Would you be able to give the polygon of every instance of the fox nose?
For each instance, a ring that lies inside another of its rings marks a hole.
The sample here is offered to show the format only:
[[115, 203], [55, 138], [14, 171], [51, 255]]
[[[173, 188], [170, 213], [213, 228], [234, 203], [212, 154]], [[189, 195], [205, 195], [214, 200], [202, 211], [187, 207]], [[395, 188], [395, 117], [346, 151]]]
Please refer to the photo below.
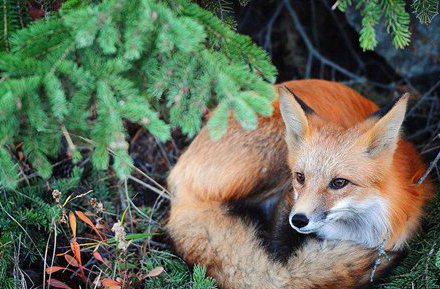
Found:
[[292, 225], [298, 228], [300, 228], [304, 227], [309, 223], [309, 219], [303, 214], [296, 214], [292, 216], [290, 221]]

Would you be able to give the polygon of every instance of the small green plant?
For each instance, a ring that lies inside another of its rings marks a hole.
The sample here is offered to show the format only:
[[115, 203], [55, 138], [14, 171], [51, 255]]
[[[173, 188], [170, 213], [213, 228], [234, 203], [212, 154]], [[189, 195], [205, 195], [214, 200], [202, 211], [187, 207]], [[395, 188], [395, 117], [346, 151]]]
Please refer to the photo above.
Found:
[[[377, 45], [376, 30], [377, 26], [382, 20], [385, 21], [387, 32], [391, 35], [393, 44], [397, 48], [403, 48], [409, 45], [411, 38], [411, 33], [409, 28], [410, 22], [410, 13], [406, 10], [407, 0], [338, 0], [335, 4], [340, 11], [345, 11], [353, 5], [355, 9], [360, 11], [362, 21], [359, 41], [361, 47], [365, 50], [373, 50]], [[430, 23], [433, 18], [438, 14], [438, 10], [439, 0], [412, 0], [412, 8], [414, 13], [421, 23], [426, 24]]]
[[150, 278], [145, 281], [143, 288], [147, 289], [152, 288], [164, 288], [169, 289], [173, 288], [196, 289], [213, 289], [217, 288], [214, 279], [206, 276], [206, 268], [197, 265], [193, 267], [192, 275], [189, 271], [188, 267], [181, 259], [166, 251], [158, 251], [152, 253], [145, 258], [146, 260], [141, 269], [146, 272], [153, 272], [153, 270], [161, 273], [154, 278]]

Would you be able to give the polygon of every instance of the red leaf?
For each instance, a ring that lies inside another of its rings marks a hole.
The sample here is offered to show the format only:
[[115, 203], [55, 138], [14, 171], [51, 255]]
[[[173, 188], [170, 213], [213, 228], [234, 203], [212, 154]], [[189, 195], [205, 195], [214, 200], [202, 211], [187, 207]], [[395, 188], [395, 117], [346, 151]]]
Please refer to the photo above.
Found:
[[69, 221], [72, 232], [73, 238], [76, 238], [76, 234], [77, 228], [76, 218], [73, 212], [71, 210], [69, 213]]
[[93, 223], [83, 212], [79, 211], [75, 211], [76, 215], [84, 222], [88, 225], [93, 228], [95, 227]]
[[71, 241], [70, 245], [73, 253], [76, 260], [81, 267], [82, 264], [81, 257], [81, 253], [79, 244], [75, 241], [77, 240], [71, 240]]
[[99, 231], [93, 223], [83, 212], [79, 211], [75, 211], [76, 215], [85, 223], [91, 227], [98, 235], [101, 239], [101, 240], [103, 239]]
[[68, 289], [72, 289], [71, 287], [64, 283], [58, 280], [52, 278], [47, 280], [48, 285], [49, 285], [55, 288]]
[[47, 274], [51, 274], [58, 271], [66, 269], [65, 267], [57, 266], [52, 266], [50, 267], [49, 267], [45, 270]]
[[71, 246], [72, 251], [76, 260], [77, 260], [79, 267], [81, 271], [81, 274], [79, 275], [81, 278], [85, 277], [84, 270], [83, 266], [82, 265], [81, 255], [80, 246], [76, 241], [77, 240], [73, 239], [70, 244]]
[[69, 265], [73, 266], [74, 267], [79, 267], [79, 264], [77, 260], [73, 257], [67, 254], [64, 255], [64, 256]]

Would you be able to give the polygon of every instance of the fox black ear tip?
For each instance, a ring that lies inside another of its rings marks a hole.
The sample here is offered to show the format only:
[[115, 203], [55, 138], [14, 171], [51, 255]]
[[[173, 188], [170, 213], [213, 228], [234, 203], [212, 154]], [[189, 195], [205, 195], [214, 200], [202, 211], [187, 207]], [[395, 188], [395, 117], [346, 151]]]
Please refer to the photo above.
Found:
[[287, 96], [293, 96], [293, 94], [291, 90], [285, 85], [284, 84], [280, 86], [279, 85], [278, 92], [281, 98], [281, 96], [285, 96], [283, 97]]
[[412, 96], [413, 95], [409, 92], [405, 92], [405, 93], [401, 95], [399, 100], [401, 100], [408, 101]]
[[291, 99], [293, 98], [301, 107], [306, 114], [314, 114], [314, 113], [313, 109], [308, 106], [304, 101], [289, 88], [285, 85], [281, 85], [280, 88], [282, 91], [283, 92], [279, 93], [280, 97], [280, 101], [285, 101], [290, 98]]
[[395, 97], [392, 102], [393, 105], [397, 104], [399, 102], [404, 101], [408, 101], [412, 96], [413, 95], [409, 92], [405, 92], [405, 93], [400, 94], [400, 96]]
[[387, 105], [381, 108], [377, 111], [376, 112], [369, 116], [369, 118], [380, 118], [384, 116], [390, 111], [399, 103], [405, 102], [405, 106], [411, 96], [411, 93], [407, 92], [406, 92], [397, 97], [396, 97]]
[[406, 92], [402, 94], [401, 95], [394, 98], [389, 106], [389, 107], [388, 111], [392, 109], [394, 107], [399, 104], [403, 104], [406, 105], [411, 97], [412, 97], [411, 93], [407, 92]]

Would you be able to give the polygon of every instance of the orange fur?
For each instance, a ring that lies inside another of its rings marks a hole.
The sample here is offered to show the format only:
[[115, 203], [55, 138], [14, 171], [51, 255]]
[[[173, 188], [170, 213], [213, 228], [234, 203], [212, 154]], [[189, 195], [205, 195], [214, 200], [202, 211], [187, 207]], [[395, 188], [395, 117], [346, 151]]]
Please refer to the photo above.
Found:
[[[262, 198], [278, 187], [291, 180], [291, 171], [301, 164], [302, 151], [284, 140], [286, 130], [277, 99], [272, 117], [259, 119], [259, 127], [253, 131], [245, 131], [231, 117], [226, 135], [219, 141], [215, 142], [209, 138], [206, 127], [201, 131], [170, 173], [168, 182], [172, 197], [171, 211], [167, 228], [175, 243], [176, 249], [188, 263], [199, 263], [208, 267], [209, 274], [215, 277], [222, 288], [352, 288], [366, 281], [377, 252], [362, 245], [341, 241], [309, 242], [283, 265], [272, 260], [258, 242], [253, 227], [244, 223], [239, 217], [228, 214], [224, 204], [245, 198]], [[315, 197], [324, 198], [326, 205], [330, 207], [345, 195], [354, 194], [363, 187], [372, 188], [363, 196], [358, 196], [359, 201], [379, 193], [389, 204], [391, 235], [387, 243], [387, 249], [399, 248], [414, 232], [418, 225], [423, 206], [433, 192], [429, 182], [420, 187], [415, 184], [425, 169], [419, 155], [411, 144], [403, 140], [399, 141], [393, 157], [388, 166], [385, 156], [361, 163], [349, 153], [361, 147], [374, 137], [373, 129], [378, 120], [364, 120], [379, 108], [375, 104], [344, 85], [332, 82], [317, 80], [304, 80], [283, 83], [317, 113], [307, 117], [307, 126], [310, 132], [306, 137], [313, 149], [316, 143], [328, 143], [321, 150], [343, 150], [341, 156], [348, 155], [343, 165], [354, 171], [350, 176], [363, 186], [348, 188], [338, 197], [328, 195], [327, 188], [315, 189], [320, 183], [301, 188], [294, 184], [295, 190], [304, 191], [298, 202], [294, 202], [291, 195], [287, 196], [292, 203], [313, 202]], [[344, 138], [360, 140], [353, 145], [345, 147]], [[316, 156], [326, 155], [318, 150]], [[368, 132], [372, 137], [364, 137]], [[308, 196], [308, 201], [300, 201]]]

